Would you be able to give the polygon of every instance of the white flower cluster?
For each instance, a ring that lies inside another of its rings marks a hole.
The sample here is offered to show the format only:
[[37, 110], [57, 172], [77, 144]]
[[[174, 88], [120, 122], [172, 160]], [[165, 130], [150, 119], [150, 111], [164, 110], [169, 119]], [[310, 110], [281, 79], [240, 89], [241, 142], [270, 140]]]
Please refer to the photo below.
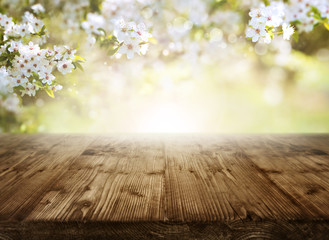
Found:
[[[258, 42], [270, 43], [275, 35], [283, 34], [283, 39], [290, 40], [290, 38], [295, 31], [295, 29], [299, 32], [309, 32], [313, 30], [314, 25], [318, 23], [319, 21], [328, 22], [329, 12], [329, 2], [326, 0], [293, 0], [287, 3], [279, 1], [271, 1], [270, 5], [266, 6], [262, 3], [260, 7], [251, 9], [249, 15], [251, 18], [249, 25], [246, 31], [246, 37], [251, 38], [253, 42]], [[318, 14], [313, 12], [318, 10]], [[291, 26], [291, 24], [295, 25], [296, 27]]]
[[[3, 14], [0, 14], [0, 25], [4, 33], [4, 39], [2, 40], [8, 40], [8, 37], [23, 37], [32, 35], [38, 33], [43, 28], [44, 24], [41, 20], [36, 18], [32, 13], [26, 12], [22, 18], [22, 23], [20, 24], [16, 24], [14, 23], [12, 18], [7, 16]], [[43, 40], [45, 40], [47, 34], [43, 35]]]
[[[63, 74], [71, 72], [74, 67], [72, 61], [75, 57], [74, 55], [76, 51], [65, 46], [61, 47], [54, 46], [53, 49], [47, 48], [44, 49], [40, 48], [40, 38], [42, 39], [41, 43], [45, 42], [47, 34], [43, 22], [27, 11], [22, 19], [22, 23], [16, 25], [11, 18], [3, 14], [0, 14], [0, 31], [2, 38], [0, 42], [0, 105], [10, 111], [16, 110], [19, 103], [18, 96], [15, 94], [34, 96], [39, 89], [44, 89], [48, 94], [52, 96], [52, 92], [62, 89], [62, 86], [56, 83], [54, 73], [56, 69]], [[39, 6], [37, 11], [41, 11]]]
[[114, 29], [114, 34], [118, 40], [123, 45], [119, 48], [118, 53], [122, 54], [126, 54], [128, 59], [130, 59], [134, 57], [134, 53], [140, 54], [144, 55], [147, 51], [149, 38], [153, 37], [152, 36], [147, 30], [145, 24], [141, 23], [137, 25], [133, 22], [126, 23], [122, 18], [117, 24], [115, 30]]
[[118, 52], [120, 54], [126, 54], [128, 59], [133, 58], [135, 54], [144, 55], [148, 48], [149, 39], [153, 36], [148, 31], [146, 25], [143, 23], [136, 24], [136, 22], [141, 22], [142, 17], [138, 13], [138, 8], [135, 1], [129, 0], [120, 1], [106, 0], [102, 4], [101, 13], [88, 13], [86, 21], [82, 22], [81, 26], [89, 36], [88, 40], [90, 44], [96, 43], [96, 38], [100, 37], [104, 37], [105, 41], [107, 40], [106, 32], [110, 32], [115, 36], [117, 41], [114, 47], [114, 53]]
[[64, 1], [66, 2], [58, 1], [57, 5], [55, 0], [53, 4], [55, 5], [54, 8], [59, 8], [62, 3], [63, 5], [61, 9], [62, 9], [62, 13], [64, 17], [65, 21], [65, 22], [61, 24], [62, 28], [67, 30], [70, 34], [71, 33], [78, 31], [80, 27], [80, 19], [82, 19], [88, 6], [89, 6], [89, 0], [80, 0], [75, 2], [73, 1]]
[[292, 22], [297, 22], [298, 24], [298, 31], [301, 32], [309, 32], [313, 30], [314, 26], [314, 25], [318, 23], [320, 19], [316, 19], [314, 13], [313, 11], [312, 13], [312, 7], [317, 9], [320, 13], [320, 17], [323, 18], [329, 19], [329, 1], [325, 0], [291, 0], [289, 4], [287, 6], [286, 15], [287, 21]]
[[180, 14], [186, 16], [190, 22], [198, 26], [202, 25], [204, 22], [208, 20], [209, 14], [209, 1], [199, 0], [173, 0], [172, 3], [174, 9]]
[[276, 32], [276, 28], [284, 26], [283, 30], [285, 39], [289, 40], [294, 31], [294, 29], [285, 22], [284, 23], [285, 11], [285, 6], [283, 2], [271, 2], [270, 6], [262, 6], [259, 8], [250, 9], [252, 10], [248, 13], [252, 20], [249, 21], [249, 25], [246, 31], [246, 37], [251, 38], [254, 43], [258, 41], [266, 43], [270, 43], [273, 37]]
[[44, 13], [45, 11], [44, 7], [40, 4], [36, 4], [32, 6], [31, 5], [31, 10], [32, 8], [33, 12], [37, 14]]

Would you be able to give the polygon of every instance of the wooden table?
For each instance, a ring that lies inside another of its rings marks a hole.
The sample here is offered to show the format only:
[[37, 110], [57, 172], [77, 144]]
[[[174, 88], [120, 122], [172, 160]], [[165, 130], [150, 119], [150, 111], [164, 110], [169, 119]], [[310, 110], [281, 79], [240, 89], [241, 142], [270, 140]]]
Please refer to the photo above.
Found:
[[248, 135], [244, 136], [216, 135], [112, 135], [108, 136], [90, 135], [19, 135], [1, 134], [0, 139], [0, 239], [215, 239], [316, 239], [329, 239], [329, 135]]

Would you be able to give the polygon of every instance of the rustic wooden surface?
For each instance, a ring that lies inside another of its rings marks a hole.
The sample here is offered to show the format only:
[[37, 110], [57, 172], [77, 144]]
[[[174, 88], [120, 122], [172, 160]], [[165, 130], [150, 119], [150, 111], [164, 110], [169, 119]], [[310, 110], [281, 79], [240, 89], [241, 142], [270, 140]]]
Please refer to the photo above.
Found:
[[251, 135], [247, 136], [187, 135], [115, 135], [108, 136], [86, 135], [19, 135], [1, 134], [0, 139], [0, 239], [181, 239], [329, 239], [329, 135]]

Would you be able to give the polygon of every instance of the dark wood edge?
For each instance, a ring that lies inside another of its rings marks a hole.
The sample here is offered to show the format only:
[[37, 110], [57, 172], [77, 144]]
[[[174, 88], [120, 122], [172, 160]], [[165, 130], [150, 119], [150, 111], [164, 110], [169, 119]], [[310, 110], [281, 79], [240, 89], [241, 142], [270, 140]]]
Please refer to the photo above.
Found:
[[29, 222], [0, 222], [0, 240], [29, 239], [128, 239], [228, 239], [276, 239], [280, 240], [289, 239], [300, 240], [311, 239], [329, 239], [329, 220], [307, 221], [298, 220], [294, 221], [286, 221], [264, 220], [259, 221], [247, 220], [242, 221], [236, 221], [224, 223], [220, 222], [200, 222], [196, 223], [168, 222], [51, 222], [47, 221]]

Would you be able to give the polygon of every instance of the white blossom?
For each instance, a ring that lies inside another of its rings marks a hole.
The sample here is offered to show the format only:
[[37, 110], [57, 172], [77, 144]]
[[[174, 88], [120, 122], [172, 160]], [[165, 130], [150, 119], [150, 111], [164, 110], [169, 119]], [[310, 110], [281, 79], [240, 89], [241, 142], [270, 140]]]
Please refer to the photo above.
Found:
[[86, 21], [81, 22], [81, 26], [88, 35], [87, 42], [88, 46], [93, 46], [98, 38], [95, 36], [103, 36], [104, 34], [113, 35], [116, 37], [114, 48], [120, 48], [117, 52], [119, 54], [126, 54], [129, 59], [133, 57], [135, 53], [141, 54], [145, 54], [148, 48], [147, 46], [141, 47], [140, 45], [148, 43], [152, 36], [143, 20], [142, 22], [142, 17], [139, 13], [141, 8], [148, 6], [152, 1], [138, 0], [140, 1], [126, 0], [119, 1], [111, 0], [103, 0], [100, 13], [88, 13]]
[[55, 92], [61, 90], [62, 90], [63, 86], [58, 84], [59, 85], [49, 86], [48, 88], [53, 91]]
[[[63, 74], [70, 73], [74, 67], [72, 61], [75, 57], [76, 50], [72, 49], [67, 46], [54, 46], [52, 50], [50, 47], [42, 49], [41, 44], [45, 42], [47, 37], [46, 29], [44, 29], [44, 23], [29, 12], [25, 12], [21, 22], [13, 23], [12, 18], [0, 13], [0, 25], [2, 29], [4, 42], [0, 43], [0, 55], [7, 58], [8, 62], [4, 61], [0, 62], [0, 106], [11, 112], [17, 112], [18, 106], [20, 102], [18, 97], [15, 93], [20, 92], [22, 97], [26, 95], [34, 97], [39, 89], [50, 89], [54, 91], [62, 90], [62, 86], [57, 83], [54, 72], [57, 68]], [[37, 12], [42, 12], [43, 8], [38, 4], [31, 7]], [[43, 28], [40, 38], [34, 37]]]
[[38, 86], [37, 86], [33, 83], [28, 82], [28, 83], [25, 84], [24, 89], [25, 90], [21, 90], [22, 96], [26, 95], [25, 94], [29, 96], [35, 96], [38, 89], [39, 89]]
[[267, 36], [267, 32], [266, 32], [265, 28], [258, 28], [254, 29], [253, 27], [249, 27], [248, 29], [247, 27], [246, 33], [246, 37], [251, 38], [253, 42], [257, 42], [260, 38], [263, 38]]
[[87, 38], [87, 42], [89, 46], [90, 47], [94, 46], [96, 42], [96, 38], [93, 36], [89, 35]]
[[64, 75], [68, 73], [72, 72], [72, 70], [74, 67], [71, 60], [63, 60], [65, 61], [60, 61], [57, 63], [57, 67], [58, 71], [59, 71]]
[[150, 40], [148, 39], [152, 37], [152, 36], [147, 30], [145, 24], [143, 23], [138, 24], [137, 26], [132, 33], [132, 37], [134, 37], [138, 39], [139, 39], [144, 42], [148, 42]]
[[290, 38], [294, 32], [294, 28], [290, 25], [287, 25], [285, 22], [282, 26], [283, 34], [283, 39], [286, 40], [290, 40]]
[[14, 94], [9, 96], [4, 100], [2, 101], [0, 98], [0, 106], [4, 107], [7, 111], [14, 112], [14, 113], [18, 112], [19, 107], [19, 103], [20, 103], [19, 99], [16, 94]]
[[139, 44], [139, 40], [130, 38], [128, 38], [120, 48], [118, 51], [118, 53], [122, 54], [126, 54], [128, 59], [132, 59], [133, 58], [135, 53], [141, 54], [141, 49]]
[[95, 13], [88, 13], [87, 18], [87, 20], [83, 22], [82, 23], [81, 25], [84, 30], [89, 34], [93, 33], [96, 34], [101, 34], [103, 33], [99, 30], [97, 29], [102, 28], [104, 28], [105, 24], [105, 20], [103, 16]]
[[[324, 19], [329, 13], [329, 3], [325, 0], [318, 0], [314, 1], [308, 0], [292, 0], [288, 2], [271, 1], [269, 6], [264, 6], [264, 4], [260, 4], [258, 8], [254, 8], [250, 10], [249, 15], [252, 18], [249, 22], [249, 26], [246, 31], [246, 37], [252, 38], [253, 42], [261, 41], [264, 42], [269, 43], [275, 34], [280, 35], [282, 34], [284, 40], [290, 40], [291, 35], [294, 33], [295, 29], [289, 24], [294, 23], [297, 27], [297, 32], [310, 32], [318, 22], [313, 16], [312, 6], [316, 6]], [[281, 26], [283, 32], [278, 32]]]
[[46, 12], [45, 11], [44, 7], [40, 4], [36, 4], [32, 6], [31, 7], [31, 8], [33, 11], [34, 12], [37, 14], [42, 13]]
[[114, 34], [120, 42], [124, 41], [128, 39], [132, 36], [133, 35], [131, 34], [136, 32], [136, 25], [134, 22], [130, 22], [126, 23], [123, 19], [120, 19], [120, 20], [116, 22], [116, 28], [115, 26]]

